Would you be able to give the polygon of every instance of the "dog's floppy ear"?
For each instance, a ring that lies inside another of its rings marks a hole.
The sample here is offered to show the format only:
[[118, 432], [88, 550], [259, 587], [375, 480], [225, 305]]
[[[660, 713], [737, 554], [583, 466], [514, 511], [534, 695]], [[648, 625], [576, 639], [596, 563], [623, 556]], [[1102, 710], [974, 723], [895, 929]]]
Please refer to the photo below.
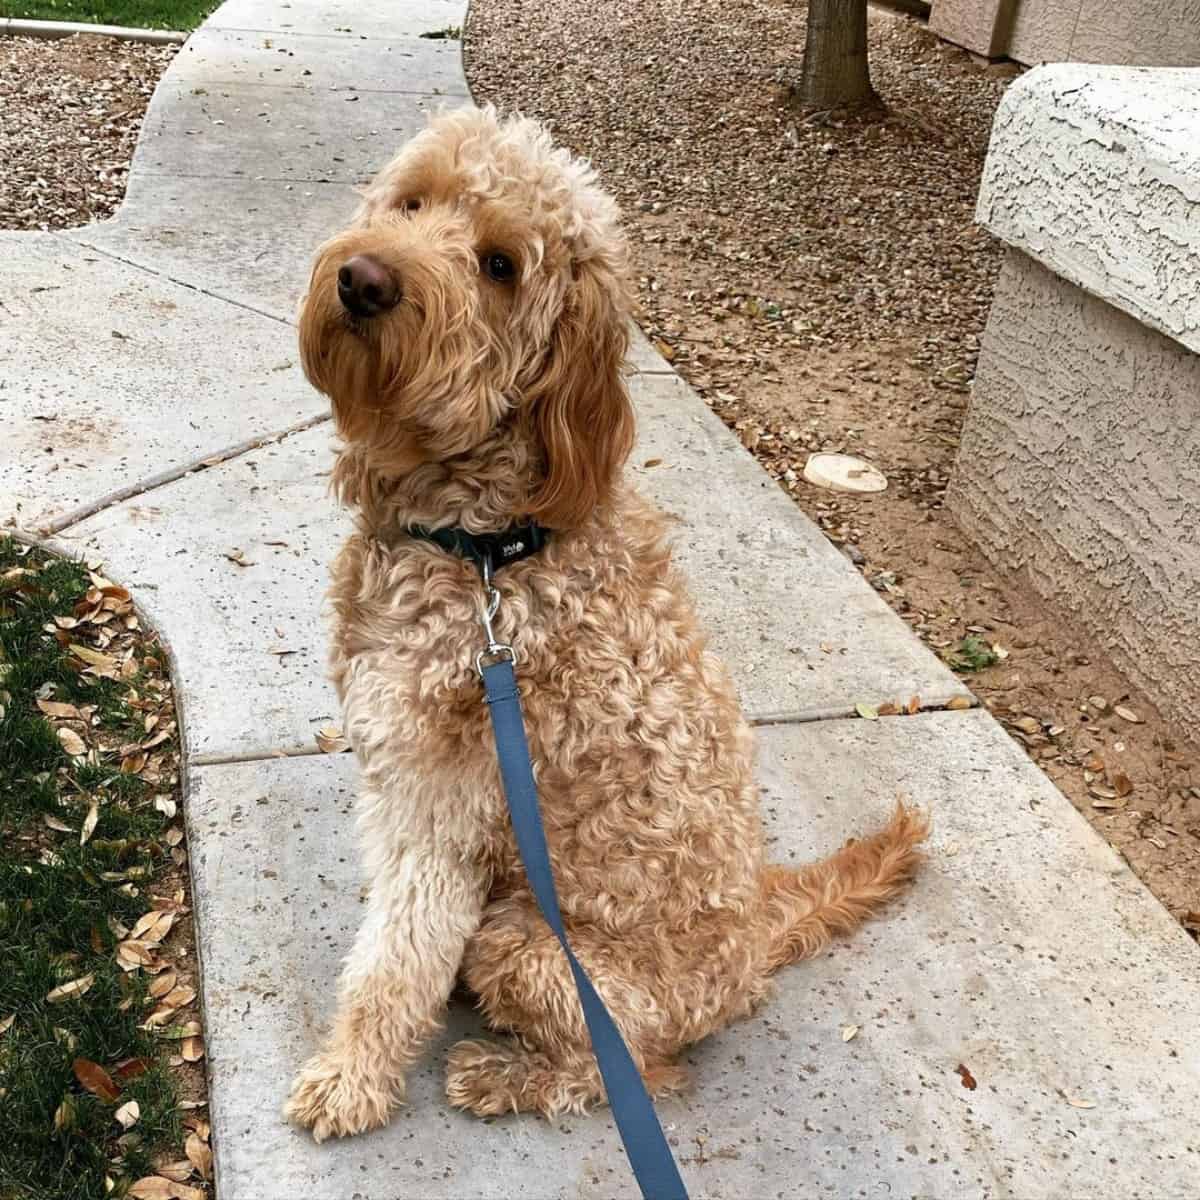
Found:
[[545, 476], [530, 502], [529, 516], [551, 528], [566, 529], [579, 525], [597, 505], [607, 501], [634, 440], [634, 417], [622, 370], [629, 342], [623, 272], [599, 256], [578, 264], [552, 337], [552, 343], [542, 373], [530, 388], [528, 416], [543, 453]]

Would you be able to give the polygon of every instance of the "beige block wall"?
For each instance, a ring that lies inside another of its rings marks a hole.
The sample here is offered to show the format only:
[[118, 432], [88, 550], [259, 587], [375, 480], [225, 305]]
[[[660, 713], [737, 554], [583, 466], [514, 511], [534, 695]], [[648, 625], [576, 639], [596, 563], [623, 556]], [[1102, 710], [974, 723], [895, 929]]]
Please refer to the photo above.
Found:
[[1042, 62], [1071, 61], [1154, 66], [1200, 66], [1200, 0], [933, 0], [929, 27], [948, 41], [989, 57], [1007, 56], [1030, 66]]
[[954, 518], [1002, 569], [1023, 573], [1037, 593], [1100, 644], [1131, 680], [1157, 700], [1165, 715], [1194, 737], [1200, 737], [1200, 357], [1057, 276], [1016, 250], [1008, 250], [983, 343], [974, 390], [948, 499]]
[[1070, 57], [1076, 61], [1172, 67], [1200, 67], [1200, 0], [1128, 0], [1122, 3], [1085, 0], [1070, 45]]
[[1012, 13], [1018, 0], [934, 0], [929, 19], [929, 28], [947, 41], [988, 57], [1001, 57], [1006, 55]]

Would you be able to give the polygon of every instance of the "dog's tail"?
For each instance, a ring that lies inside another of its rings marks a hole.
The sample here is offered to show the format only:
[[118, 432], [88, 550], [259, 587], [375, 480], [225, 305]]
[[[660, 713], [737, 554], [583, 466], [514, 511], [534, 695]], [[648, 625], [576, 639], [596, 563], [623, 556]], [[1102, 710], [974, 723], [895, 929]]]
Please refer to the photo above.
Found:
[[900, 802], [887, 827], [860, 841], [853, 840], [825, 861], [797, 869], [779, 865], [766, 866], [760, 878], [771, 937], [767, 966], [771, 971], [819, 953], [835, 935], [850, 932], [901, 891], [922, 859], [917, 846], [928, 836], [929, 824], [924, 814]]

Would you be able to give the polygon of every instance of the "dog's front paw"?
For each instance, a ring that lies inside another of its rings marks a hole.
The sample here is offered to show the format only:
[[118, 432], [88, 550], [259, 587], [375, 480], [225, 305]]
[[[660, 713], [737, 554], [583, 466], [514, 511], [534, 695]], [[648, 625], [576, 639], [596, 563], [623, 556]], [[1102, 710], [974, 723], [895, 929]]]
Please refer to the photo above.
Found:
[[342, 1137], [355, 1135], [385, 1124], [396, 1106], [404, 1100], [403, 1080], [390, 1080], [385, 1087], [369, 1078], [352, 1063], [331, 1052], [324, 1052], [311, 1058], [297, 1075], [284, 1111], [285, 1117], [299, 1126], [311, 1129], [314, 1139], [319, 1143], [331, 1136]]

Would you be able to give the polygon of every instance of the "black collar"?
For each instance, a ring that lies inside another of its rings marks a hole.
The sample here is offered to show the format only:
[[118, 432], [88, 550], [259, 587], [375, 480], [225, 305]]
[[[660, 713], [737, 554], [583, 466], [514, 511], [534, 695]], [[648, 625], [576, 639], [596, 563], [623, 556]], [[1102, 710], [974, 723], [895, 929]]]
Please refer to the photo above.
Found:
[[513, 526], [497, 532], [476, 534], [455, 527], [430, 530], [421, 526], [408, 526], [407, 531], [411, 537], [430, 542], [473, 563], [482, 571], [486, 561], [491, 572], [535, 554], [543, 548], [551, 535], [551, 530], [532, 522]]

